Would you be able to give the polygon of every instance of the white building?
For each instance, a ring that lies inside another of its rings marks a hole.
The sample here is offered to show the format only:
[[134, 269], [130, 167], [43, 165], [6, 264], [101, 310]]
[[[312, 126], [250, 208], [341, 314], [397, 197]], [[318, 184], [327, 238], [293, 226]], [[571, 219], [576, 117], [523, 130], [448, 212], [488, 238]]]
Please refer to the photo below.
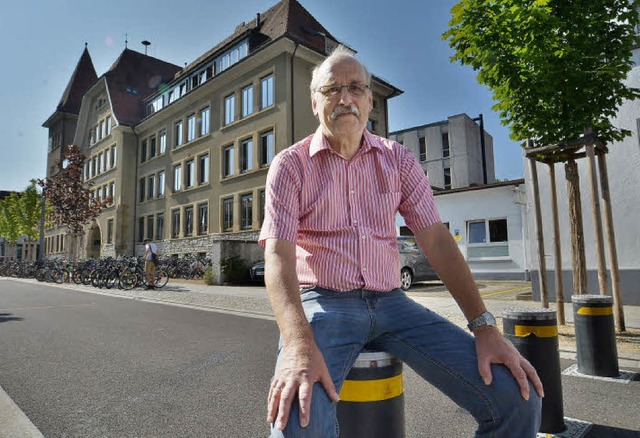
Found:
[[[475, 279], [514, 280], [529, 280], [528, 240], [526, 195], [524, 180], [520, 179], [481, 186], [470, 187], [434, 192], [435, 200], [443, 222], [449, 229], [466, 259]], [[400, 234], [406, 234], [404, 219], [398, 215], [397, 222]]]

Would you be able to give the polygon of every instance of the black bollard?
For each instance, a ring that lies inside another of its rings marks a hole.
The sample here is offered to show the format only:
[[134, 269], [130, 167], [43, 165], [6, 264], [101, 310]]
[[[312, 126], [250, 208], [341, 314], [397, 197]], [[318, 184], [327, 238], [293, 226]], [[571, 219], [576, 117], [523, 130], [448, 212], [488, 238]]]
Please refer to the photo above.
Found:
[[619, 377], [619, 373], [614, 321], [613, 316], [613, 300], [612, 296], [596, 295], [572, 295], [574, 315], [578, 369], [580, 373], [593, 376], [608, 377]]
[[385, 352], [378, 352], [364, 351], [358, 357], [347, 377], [340, 392], [341, 399], [337, 407], [337, 414], [340, 432], [340, 438], [405, 438], [404, 409], [404, 396], [402, 366], [401, 361]]
[[505, 337], [511, 341], [516, 348], [535, 368], [543, 384], [545, 395], [542, 401], [542, 415], [540, 433], [560, 433], [567, 429], [564, 421], [562, 388], [556, 311], [548, 309], [520, 309], [506, 309], [503, 314], [503, 329]]

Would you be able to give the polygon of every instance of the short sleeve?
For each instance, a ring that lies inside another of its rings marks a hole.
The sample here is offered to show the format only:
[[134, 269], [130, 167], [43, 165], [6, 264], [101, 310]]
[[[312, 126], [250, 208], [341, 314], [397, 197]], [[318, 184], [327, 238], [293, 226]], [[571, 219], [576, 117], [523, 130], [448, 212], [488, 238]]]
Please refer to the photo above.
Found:
[[296, 242], [299, 224], [300, 192], [301, 188], [300, 179], [295, 169], [293, 160], [287, 152], [283, 152], [275, 157], [271, 164], [267, 177], [265, 192], [265, 215], [258, 242], [260, 246], [264, 247], [267, 239], [273, 238]]
[[401, 161], [400, 165], [401, 179], [401, 202], [399, 208], [399, 212], [404, 218], [407, 225], [414, 233], [435, 223], [441, 221], [434, 199], [432, 190], [424, 171], [411, 152], [403, 146], [401, 146]]

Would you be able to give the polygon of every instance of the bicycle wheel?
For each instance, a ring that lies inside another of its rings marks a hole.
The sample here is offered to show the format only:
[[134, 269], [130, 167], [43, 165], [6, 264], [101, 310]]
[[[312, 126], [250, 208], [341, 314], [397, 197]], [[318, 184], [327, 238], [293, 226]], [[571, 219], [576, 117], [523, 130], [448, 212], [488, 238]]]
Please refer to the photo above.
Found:
[[136, 287], [138, 279], [137, 275], [135, 271], [128, 268], [120, 275], [119, 282], [119, 288], [126, 290], [130, 290]]
[[155, 272], [155, 288], [163, 288], [167, 283], [169, 279], [169, 277], [165, 271], [161, 269], [157, 269]]
[[110, 289], [114, 287], [119, 281], [119, 276], [117, 271], [112, 271], [107, 274], [106, 284], [105, 285], [107, 289]]

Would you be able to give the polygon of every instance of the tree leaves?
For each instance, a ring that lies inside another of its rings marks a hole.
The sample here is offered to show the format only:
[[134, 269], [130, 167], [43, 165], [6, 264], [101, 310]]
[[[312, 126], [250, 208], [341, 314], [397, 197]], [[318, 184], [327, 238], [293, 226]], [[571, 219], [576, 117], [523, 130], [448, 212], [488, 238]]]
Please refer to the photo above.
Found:
[[638, 0], [593, 0], [578, 2], [555, 0], [462, 0], [452, 8], [451, 28], [442, 36], [455, 51], [451, 59], [478, 70], [477, 80], [491, 89], [496, 103], [493, 108], [499, 113], [503, 124], [510, 126], [512, 139], [520, 141], [532, 139], [539, 145], [559, 144], [579, 138], [590, 126], [603, 141], [622, 140], [628, 132], [613, 126], [610, 119], [624, 101], [640, 97], [640, 90], [627, 86], [624, 82], [632, 67], [631, 50], [635, 45]]
[[36, 188], [36, 181], [32, 180], [25, 190], [19, 193], [13, 193], [0, 202], [0, 236], [3, 236], [9, 243], [15, 243], [21, 236], [25, 235], [31, 240], [37, 240], [39, 237], [39, 226], [41, 207], [41, 197]]
[[57, 163], [60, 170], [57, 174], [45, 180], [39, 180], [38, 184], [43, 187], [44, 195], [51, 208], [50, 217], [51, 222], [59, 226], [68, 226], [70, 233], [82, 233], [84, 225], [97, 218], [101, 211], [111, 203], [111, 199], [99, 200], [91, 196], [91, 183], [85, 184], [82, 177], [85, 158], [84, 154], [80, 151], [77, 145], [69, 145], [62, 161]]

